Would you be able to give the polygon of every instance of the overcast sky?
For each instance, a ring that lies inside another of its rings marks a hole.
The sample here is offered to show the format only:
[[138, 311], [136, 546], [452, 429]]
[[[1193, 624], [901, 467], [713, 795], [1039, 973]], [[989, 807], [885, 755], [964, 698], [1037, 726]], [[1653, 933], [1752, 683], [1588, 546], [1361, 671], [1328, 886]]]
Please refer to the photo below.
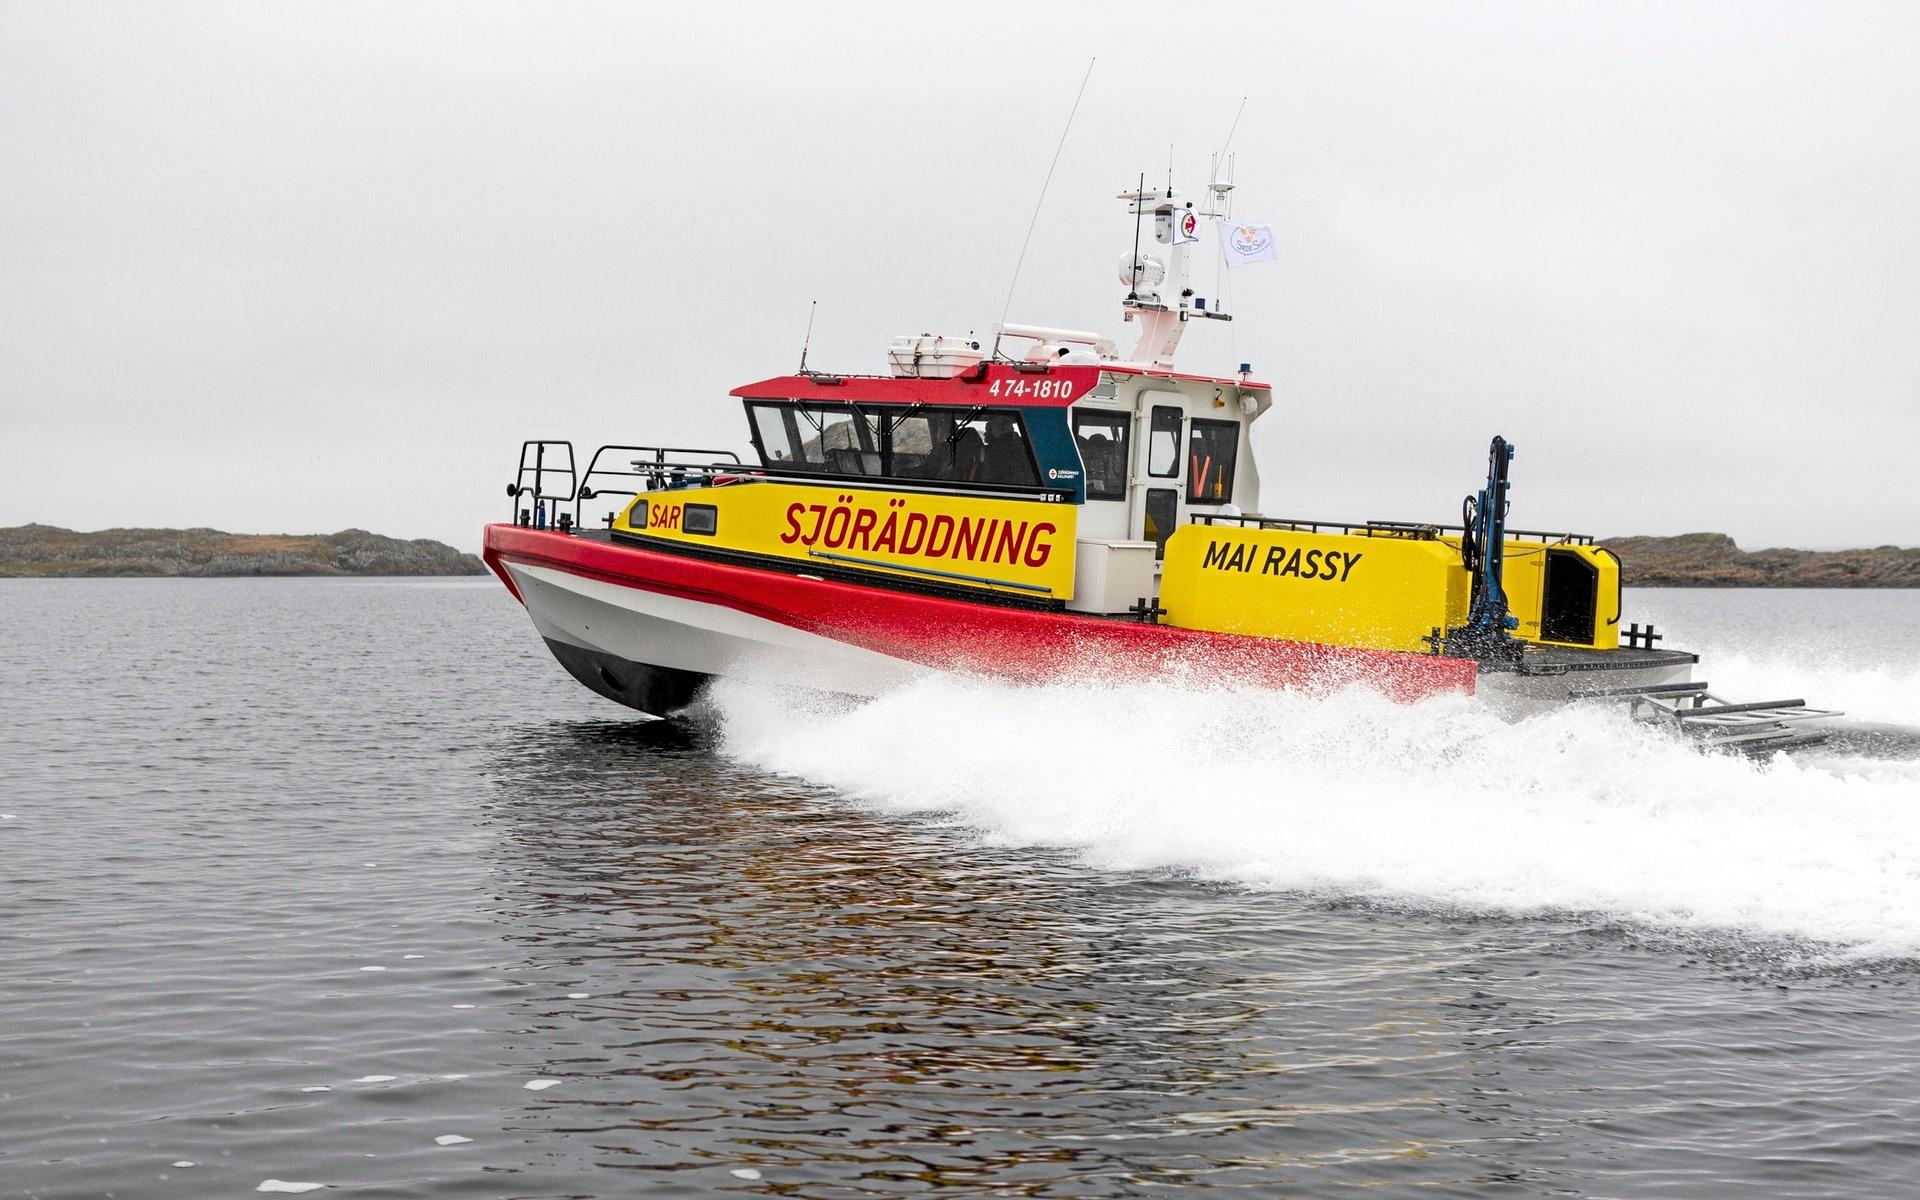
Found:
[[1089, 57], [1099, 58], [1043, 210], [1010, 318], [1121, 334], [1115, 268], [1133, 228], [1115, 194], [1143, 171], [1197, 189], [1242, 97], [1235, 215], [1274, 222], [1280, 261], [1233, 273], [1235, 324], [1190, 332], [1180, 366], [1222, 372], [1247, 359], [1277, 392], [1256, 436], [1270, 513], [1333, 518], [1447, 519], [1481, 475], [1491, 433], [1517, 442], [1515, 523], [1614, 534], [1725, 530], [1746, 546], [1920, 544], [1920, 6], [1829, 4], [886, 5], [0, 2], [0, 522], [306, 532], [357, 526], [478, 548], [480, 526], [509, 512], [503, 490], [522, 437], [745, 446], [744, 420], [728, 388], [795, 367], [810, 300], [819, 299], [813, 366], [874, 372], [890, 334], [991, 329], [1038, 191]]

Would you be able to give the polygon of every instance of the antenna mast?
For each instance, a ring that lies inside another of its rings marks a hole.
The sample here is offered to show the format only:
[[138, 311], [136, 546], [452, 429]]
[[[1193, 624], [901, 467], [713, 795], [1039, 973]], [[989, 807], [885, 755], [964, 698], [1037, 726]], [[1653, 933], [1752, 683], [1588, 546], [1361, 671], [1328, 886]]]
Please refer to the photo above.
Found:
[[[1074, 101], [1042, 186], [1009, 286], [1000, 324], [1005, 325], [1025, 257], [1052, 177], [1096, 62], [1098, 56], [1090, 58], [1088, 67]], [[992, 357], [998, 358], [1001, 331], [997, 329]]]
[[1212, 155], [1207, 204], [1201, 215], [1214, 218], [1229, 218], [1231, 211], [1230, 195], [1234, 176], [1234, 159], [1228, 152], [1239, 122], [1249, 99], [1243, 96], [1221, 147]]
[[1246, 105], [1248, 98], [1243, 96], [1227, 135], [1218, 153], [1219, 157], [1224, 158], [1231, 143], [1232, 137], [1237, 130], [1237, 126]]
[[809, 318], [801, 356], [798, 373], [803, 375], [807, 373], [807, 360], [810, 343], [811, 331], [813, 327], [815, 313], [817, 309], [817, 299], [810, 302]]
[[1129, 300], [1137, 300], [1139, 276], [1141, 264], [1139, 247], [1141, 224], [1144, 208], [1141, 198], [1145, 195], [1144, 182], [1144, 173], [1141, 172], [1135, 201], [1136, 223], [1132, 264], [1132, 280], [1130, 286]]

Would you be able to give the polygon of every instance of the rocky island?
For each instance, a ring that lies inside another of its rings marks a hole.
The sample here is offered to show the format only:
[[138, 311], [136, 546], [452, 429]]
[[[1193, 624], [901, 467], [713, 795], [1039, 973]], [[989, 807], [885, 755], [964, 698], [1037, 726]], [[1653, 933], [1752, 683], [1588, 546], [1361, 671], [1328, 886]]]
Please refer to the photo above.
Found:
[[1625, 537], [1605, 539], [1600, 543], [1620, 556], [1627, 586], [1668, 587], [1804, 587], [1809, 588], [1920, 587], [1920, 548], [1878, 547], [1870, 549], [1815, 551], [1792, 549], [1741, 550], [1730, 536], [1719, 533], [1696, 533], [1665, 537]]
[[[402, 540], [353, 529], [325, 535], [237, 534], [210, 529], [114, 529], [82, 533], [46, 524], [0, 528], [0, 577], [163, 577], [453, 575], [484, 575], [485, 567], [477, 557], [429, 539]], [[1621, 557], [1628, 586], [1669, 587], [1920, 587], [1920, 548], [1883, 547], [1830, 551], [1787, 549], [1741, 550], [1728, 534], [1695, 533], [1668, 537], [1633, 536], [1604, 539], [1602, 543]]]
[[44, 524], [0, 528], [0, 577], [159, 577], [477, 575], [486, 571], [480, 559], [439, 542], [425, 539], [401, 540], [354, 528], [326, 535], [237, 534], [211, 529], [113, 529], [83, 533]]

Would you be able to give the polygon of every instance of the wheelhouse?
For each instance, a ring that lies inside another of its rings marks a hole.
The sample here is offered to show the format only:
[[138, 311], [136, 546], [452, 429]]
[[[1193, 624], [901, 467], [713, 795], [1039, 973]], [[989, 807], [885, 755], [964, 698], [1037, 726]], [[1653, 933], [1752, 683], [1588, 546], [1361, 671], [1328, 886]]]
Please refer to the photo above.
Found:
[[960, 490], [1044, 489], [1082, 507], [1078, 533], [1081, 541], [1151, 543], [1157, 560], [1174, 528], [1200, 515], [1231, 515], [1258, 508], [1259, 483], [1249, 440], [1250, 425], [1272, 403], [1267, 385], [1246, 379], [1203, 377], [1161, 371], [991, 362], [942, 378], [805, 375], [777, 377], [734, 390], [744, 403], [752, 445], [762, 471], [864, 478]]

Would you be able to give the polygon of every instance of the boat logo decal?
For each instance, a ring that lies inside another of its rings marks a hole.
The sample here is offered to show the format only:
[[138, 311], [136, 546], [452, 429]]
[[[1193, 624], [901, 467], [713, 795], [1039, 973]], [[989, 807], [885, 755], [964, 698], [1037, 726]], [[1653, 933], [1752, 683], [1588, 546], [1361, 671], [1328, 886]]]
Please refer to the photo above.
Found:
[[657, 530], [675, 530], [680, 528], [682, 509], [681, 504], [652, 504], [642, 527]]
[[1224, 542], [1215, 540], [1208, 544], [1201, 569], [1345, 583], [1364, 554], [1337, 550], [1290, 548], [1283, 545], [1266, 545], [1263, 557], [1260, 545], [1244, 542]]

